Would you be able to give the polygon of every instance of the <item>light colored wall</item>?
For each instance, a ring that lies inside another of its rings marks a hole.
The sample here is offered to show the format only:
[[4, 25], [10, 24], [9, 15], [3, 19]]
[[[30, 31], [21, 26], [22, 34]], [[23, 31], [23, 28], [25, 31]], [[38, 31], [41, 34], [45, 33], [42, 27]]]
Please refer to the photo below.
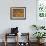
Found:
[[[32, 24], [35, 24], [36, 22], [36, 0], [35, 1], [33, 0], [27, 0], [29, 1], [23, 0], [2, 0], [4, 1], [1, 0], [0, 3], [0, 33], [4, 32], [4, 29], [14, 27], [18, 26], [19, 27], [19, 31], [22, 32], [28, 32], [32, 30], [29, 30], [29, 26]], [[10, 20], [10, 7], [26, 7], [26, 20]]]

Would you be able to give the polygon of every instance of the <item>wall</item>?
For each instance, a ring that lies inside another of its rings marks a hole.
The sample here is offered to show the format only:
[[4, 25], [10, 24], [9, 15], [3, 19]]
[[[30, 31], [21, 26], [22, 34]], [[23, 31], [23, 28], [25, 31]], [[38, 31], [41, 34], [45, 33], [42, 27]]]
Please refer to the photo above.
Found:
[[[36, 24], [36, 0], [1, 0], [0, 3], [0, 34], [4, 34], [2, 33], [7, 32], [10, 30], [6, 30], [12, 27], [19, 27], [19, 32], [29, 32], [31, 37], [32, 37], [32, 32], [34, 32], [36, 31], [32, 31], [31, 27], [29, 27], [33, 24]], [[10, 7], [26, 7], [26, 20], [10, 20]]]

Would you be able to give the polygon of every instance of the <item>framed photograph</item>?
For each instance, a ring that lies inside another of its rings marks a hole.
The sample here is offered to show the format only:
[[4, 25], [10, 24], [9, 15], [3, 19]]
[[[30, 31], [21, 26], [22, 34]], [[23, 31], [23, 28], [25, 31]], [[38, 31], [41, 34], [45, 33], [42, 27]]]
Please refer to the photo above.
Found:
[[10, 10], [10, 19], [15, 20], [21, 20], [26, 19], [26, 7], [11, 7]]

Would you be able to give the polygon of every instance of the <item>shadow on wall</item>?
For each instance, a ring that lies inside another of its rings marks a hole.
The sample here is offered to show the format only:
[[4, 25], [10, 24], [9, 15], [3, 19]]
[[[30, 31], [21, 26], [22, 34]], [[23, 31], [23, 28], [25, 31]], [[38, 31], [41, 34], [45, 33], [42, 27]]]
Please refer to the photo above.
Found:
[[11, 32], [11, 28], [8, 28], [7, 30], [6, 28], [2, 34], [9, 33]]

